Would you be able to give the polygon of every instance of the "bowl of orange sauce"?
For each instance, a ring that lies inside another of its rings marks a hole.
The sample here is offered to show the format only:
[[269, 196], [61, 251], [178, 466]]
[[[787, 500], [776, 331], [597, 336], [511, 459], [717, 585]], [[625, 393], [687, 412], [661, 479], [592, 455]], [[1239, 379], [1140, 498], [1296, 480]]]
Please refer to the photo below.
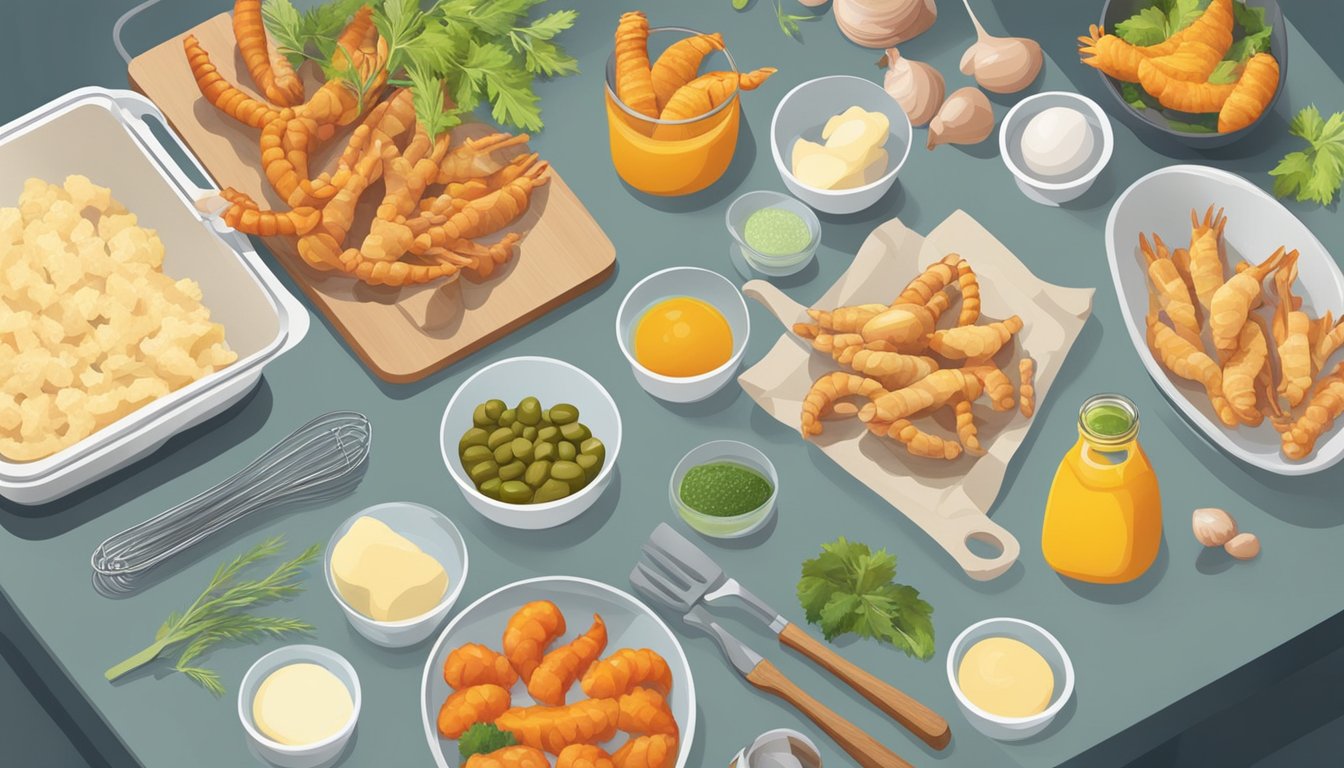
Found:
[[616, 330], [618, 344], [640, 386], [658, 399], [680, 403], [695, 402], [710, 397], [735, 377], [749, 336], [749, 317], [745, 300], [733, 281], [714, 271], [693, 267], [675, 267], [655, 272], [637, 283], [627, 294], [617, 313]]

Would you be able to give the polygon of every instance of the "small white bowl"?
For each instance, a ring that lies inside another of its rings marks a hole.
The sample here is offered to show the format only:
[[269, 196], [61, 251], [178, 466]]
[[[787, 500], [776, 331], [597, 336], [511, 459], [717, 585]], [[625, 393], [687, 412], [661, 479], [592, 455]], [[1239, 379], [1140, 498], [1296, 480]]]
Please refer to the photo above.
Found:
[[[345, 658], [331, 650], [319, 646], [299, 644], [282, 647], [263, 656], [247, 670], [239, 687], [238, 702], [238, 715], [252, 750], [258, 757], [280, 768], [320, 768], [331, 765], [337, 761], [355, 729], [361, 711], [361, 689], [357, 673]], [[324, 667], [339, 679], [347, 688], [353, 701], [353, 710], [349, 720], [337, 734], [314, 744], [298, 746], [280, 744], [263, 735], [256, 726], [251, 712], [258, 688], [270, 674], [283, 667], [297, 663], [312, 663]]]
[[783, 728], [766, 732], [757, 737], [751, 745], [739, 751], [728, 768], [751, 768], [756, 758], [771, 754], [781, 754], [793, 756], [806, 768], [819, 768], [822, 764], [820, 752], [815, 743], [806, 735], [793, 729]]
[[[477, 371], [458, 388], [446, 407], [440, 428], [441, 450], [447, 468], [470, 506], [489, 520], [510, 528], [536, 530], [552, 528], [573, 520], [593, 505], [611, 483], [622, 439], [622, 424], [617, 405], [605, 388], [593, 377], [575, 366], [552, 358], [527, 356], [505, 359]], [[488, 497], [477, 490], [462, 465], [457, 449], [461, 435], [473, 425], [472, 415], [477, 405], [493, 398], [513, 404], [529, 396], [538, 397], [544, 409], [561, 402], [571, 404], [580, 410], [579, 420], [605, 445], [606, 459], [596, 478], [578, 492], [555, 501], [533, 504], [510, 504]]]
[[[1074, 668], [1068, 655], [1056, 638], [1040, 626], [1020, 619], [1001, 617], [982, 620], [968, 627], [954, 640], [947, 656], [947, 669], [948, 681], [964, 714], [973, 727], [990, 738], [1002, 741], [1014, 741], [1027, 738], [1044, 730], [1053, 720], [1073, 695], [1075, 682]], [[977, 707], [964, 695], [957, 681], [958, 669], [966, 651], [977, 642], [990, 637], [1006, 637], [1021, 641], [1042, 655], [1054, 673], [1055, 687], [1051, 702], [1045, 710], [1033, 716], [1015, 718], [998, 716]]]
[[[733, 379], [740, 364], [749, 337], [750, 325], [747, 306], [744, 298], [734, 283], [717, 272], [695, 267], [673, 267], [653, 273], [636, 284], [627, 294], [619, 308], [616, 319], [616, 334], [619, 347], [632, 369], [635, 378], [642, 388], [655, 397], [669, 402], [684, 403], [696, 402], [708, 398]], [[700, 375], [688, 377], [671, 377], [656, 373], [642, 366], [635, 358], [632, 339], [636, 325], [647, 310], [662, 300], [679, 296], [692, 297], [708, 303], [722, 313], [732, 331], [733, 350], [730, 359], [718, 368]]]
[[[729, 206], [725, 215], [725, 224], [734, 241], [733, 249], [752, 270], [768, 277], [782, 277], [795, 274], [807, 266], [813, 259], [821, 239], [821, 224], [813, 210], [792, 197], [772, 191], [760, 190], [745, 193], [734, 200]], [[745, 241], [745, 222], [756, 212], [768, 208], [778, 208], [798, 215], [808, 227], [811, 237], [809, 244], [799, 252], [782, 256], [765, 254], [757, 251]]]
[[[776, 167], [790, 193], [818, 211], [833, 214], [853, 214], [868, 208], [879, 201], [893, 185], [910, 152], [913, 129], [908, 117], [893, 98], [880, 86], [867, 79], [846, 75], [836, 75], [807, 81], [795, 87], [781, 99], [775, 110], [771, 124], [771, 150]], [[863, 186], [838, 190], [819, 189], [805, 185], [793, 175], [789, 161], [795, 141], [800, 138], [818, 141], [825, 122], [853, 106], [885, 114], [890, 122], [888, 141], [884, 144], [890, 160], [887, 173], [875, 181]]]
[[[409, 502], [391, 502], [370, 507], [348, 518], [332, 535], [324, 555], [324, 570], [328, 588], [354, 628], [363, 636], [379, 646], [394, 648], [414, 645], [433, 635], [451, 610], [460, 595], [468, 573], [468, 555], [465, 542], [458, 528], [443, 514], [429, 507]], [[331, 569], [331, 558], [335, 547], [358, 519], [368, 516], [386, 524], [396, 533], [411, 541], [426, 554], [438, 561], [447, 573], [449, 580], [447, 591], [433, 609], [419, 616], [399, 621], [380, 621], [369, 618], [352, 607], [337, 589]]]
[[[1000, 155], [1023, 193], [1030, 199], [1043, 205], [1056, 206], [1077, 198], [1087, 191], [1109, 162], [1113, 152], [1114, 137], [1110, 121], [1102, 109], [1095, 101], [1076, 93], [1060, 91], [1038, 93], [1026, 98], [1016, 104], [1003, 119], [999, 133]], [[1074, 172], [1061, 178], [1045, 179], [1030, 171], [1022, 160], [1021, 137], [1030, 120], [1043, 111], [1053, 107], [1067, 107], [1082, 112], [1094, 136], [1094, 147], [1086, 163]]]
[[[733, 539], [745, 537], [763, 528], [775, 513], [779, 491], [779, 477], [773, 464], [765, 454], [749, 444], [730, 440], [706, 442], [688, 452], [675, 467], [669, 483], [669, 501], [672, 507], [686, 523], [700, 533], [714, 538]], [[719, 517], [699, 512], [682, 501], [679, 492], [682, 481], [691, 468], [710, 463], [728, 463], [747, 468], [765, 477], [772, 484], [772, 493], [760, 507], [747, 513], [731, 517]]]

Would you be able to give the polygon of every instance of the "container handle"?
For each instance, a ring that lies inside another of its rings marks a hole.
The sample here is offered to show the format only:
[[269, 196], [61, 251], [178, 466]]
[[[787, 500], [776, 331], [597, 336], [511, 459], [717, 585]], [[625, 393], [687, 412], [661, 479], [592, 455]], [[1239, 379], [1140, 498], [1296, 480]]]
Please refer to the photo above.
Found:
[[[952, 496], [942, 501], [937, 521], [924, 528], [971, 578], [980, 581], [988, 581], [1003, 575], [1017, 560], [1020, 554], [1020, 544], [1014, 535], [977, 508], [959, 487]], [[1000, 550], [997, 555], [988, 557], [977, 554], [967, 545], [971, 538]]]
[[[214, 186], [202, 187], [192, 180], [173, 159], [168, 149], [150, 129], [147, 121], [151, 119], [159, 123], [172, 138], [179, 152], [208, 184], [212, 178], [174, 131], [164, 116], [152, 102], [137, 93], [125, 90], [110, 90], [106, 92], [126, 118], [125, 123], [147, 150], [152, 161], [173, 183], [189, 205], [195, 210], [199, 200], [218, 191]], [[203, 219], [208, 218], [197, 210], [198, 215]]]

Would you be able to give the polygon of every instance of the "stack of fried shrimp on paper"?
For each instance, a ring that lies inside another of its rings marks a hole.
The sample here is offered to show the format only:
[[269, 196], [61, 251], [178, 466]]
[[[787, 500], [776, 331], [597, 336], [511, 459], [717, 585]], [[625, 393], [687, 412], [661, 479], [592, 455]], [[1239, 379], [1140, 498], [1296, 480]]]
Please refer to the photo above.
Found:
[[1145, 46], [1133, 45], [1093, 24], [1088, 35], [1079, 38], [1082, 61], [1120, 82], [1137, 84], [1164, 108], [1187, 113], [1217, 113], [1217, 132], [1225, 133], [1242, 129], [1255, 122], [1273, 99], [1279, 80], [1279, 63], [1271, 53], [1262, 51], [1251, 56], [1240, 66], [1236, 81], [1211, 83], [1210, 78], [1233, 46], [1235, 15], [1232, 0], [1212, 0], [1192, 23], [1157, 44]]
[[[1202, 385], [1218, 418], [1226, 427], [1258, 426], [1267, 420], [1281, 433], [1283, 455], [1292, 460], [1302, 461], [1314, 451], [1317, 441], [1344, 411], [1344, 363], [1326, 370], [1328, 360], [1344, 342], [1344, 318], [1337, 323], [1330, 311], [1317, 318], [1302, 309], [1302, 300], [1293, 293], [1298, 271], [1298, 253], [1281, 247], [1260, 263], [1240, 262], [1228, 278], [1224, 234], [1228, 219], [1210, 206], [1202, 215], [1192, 210], [1190, 245], [1170, 250], [1160, 236], [1139, 234], [1139, 249], [1150, 283], [1150, 301], [1146, 321], [1147, 344], [1160, 364], [1176, 376]], [[1264, 283], [1272, 277], [1272, 288], [1267, 294]]]
[[[466, 644], [452, 651], [444, 661], [443, 676], [454, 691], [441, 706], [437, 726], [441, 737], [460, 740], [475, 728], [489, 727], [509, 736], [510, 745], [469, 755], [464, 768], [551, 768], [549, 755], [556, 756], [555, 768], [672, 768], [676, 764], [680, 734], [678, 724], [667, 702], [673, 685], [671, 669], [660, 655], [650, 649], [620, 649], [602, 659], [607, 643], [607, 629], [601, 617], [595, 614], [590, 628], [570, 642], [548, 651], [549, 646], [566, 634], [566, 618], [554, 603], [542, 600], [526, 604], [509, 619], [502, 637], [502, 654], [480, 644]], [[512, 689], [521, 680], [535, 706], [513, 706]], [[629, 735], [622, 747], [609, 754], [601, 745], [616, 737], [617, 732]], [[577, 681], [585, 697], [569, 702], [569, 693]]]
[[[814, 322], [794, 324], [794, 333], [810, 342], [814, 350], [826, 353], [847, 370], [828, 373], [817, 379], [803, 401], [800, 429], [805, 438], [823, 433], [823, 419], [833, 416], [858, 417], [872, 434], [902, 443], [911, 455], [952, 461], [962, 455], [983, 456], [973, 405], [983, 397], [994, 411], [1018, 409], [1028, 418], [1035, 412], [1034, 361], [1027, 356], [1018, 361], [1019, 385], [992, 360], [1024, 327], [1016, 314], [1002, 321], [981, 324], [979, 282], [968, 261], [953, 253], [927, 268], [904, 288], [891, 304], [867, 304], [807, 311]], [[957, 435], [955, 439], [931, 433], [913, 421], [945, 408], [954, 411]], [[961, 297], [958, 312], [951, 312], [954, 291]], [[847, 401], [852, 398], [868, 401], [859, 408]], [[943, 314], [956, 319], [938, 326]]]
[[[236, 0], [233, 21], [240, 54], [264, 100], [255, 99], [222, 77], [194, 35], [184, 38], [184, 50], [201, 94], [220, 111], [260, 132], [261, 163], [268, 182], [289, 210], [265, 210], [243, 193], [228, 188], [221, 193], [230, 205], [223, 213], [224, 222], [249, 235], [294, 237], [302, 260], [318, 270], [345, 273], [369, 284], [398, 286], [454, 278], [463, 272], [483, 280], [512, 257], [521, 235], [511, 232], [489, 245], [478, 241], [503, 229], [527, 211], [533, 191], [547, 182], [549, 165], [530, 153], [505, 160], [499, 151], [525, 144], [529, 136], [500, 133], [452, 144], [450, 131], [433, 136], [417, 121], [410, 91], [398, 87], [380, 102], [387, 83], [388, 47], [375, 26], [370, 5], [360, 8], [338, 38], [331, 62], [335, 69], [355, 71], [368, 88], [361, 96], [342, 78], [330, 78], [304, 101], [304, 86], [283, 56], [271, 55], [258, 0]], [[335, 171], [310, 177], [309, 158], [341, 129], [355, 124]], [[382, 198], [361, 242], [348, 245], [358, 202], [381, 179]]]

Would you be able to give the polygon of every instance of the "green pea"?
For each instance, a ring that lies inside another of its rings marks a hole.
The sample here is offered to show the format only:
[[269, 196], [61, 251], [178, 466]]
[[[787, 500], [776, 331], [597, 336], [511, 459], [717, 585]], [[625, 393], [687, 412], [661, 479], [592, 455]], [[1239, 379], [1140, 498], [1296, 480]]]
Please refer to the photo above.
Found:
[[498, 476], [499, 466], [494, 460], [488, 460], [477, 463], [470, 468], [468, 472], [474, 484], [479, 488], [485, 481]]
[[481, 445], [473, 445], [463, 451], [461, 457], [463, 466], [468, 469], [475, 464], [484, 461], [493, 459], [493, 454], [487, 446]]
[[568, 404], [558, 404], [551, 407], [549, 411], [551, 422], [557, 426], [561, 426], [578, 421], [579, 411], [575, 406]]
[[552, 478], [547, 480], [538, 488], [533, 496], [533, 503], [541, 503], [555, 500], [566, 497], [571, 494], [570, 486], [566, 483]]
[[500, 427], [489, 434], [486, 444], [492, 451], [504, 444], [512, 440], [514, 436], [511, 430], [506, 427]]
[[509, 427], [515, 437], [522, 437], [526, 427], [521, 421], [516, 421]]
[[522, 478], [528, 466], [524, 462], [515, 460], [506, 465], [501, 465], [498, 471], [500, 479], [506, 482], [516, 480]]
[[543, 460], [539, 461], [535, 461], [528, 466], [524, 474], [524, 481], [531, 487], [535, 489], [540, 487], [549, 477], [549, 473], [551, 462]]
[[475, 426], [483, 428], [494, 427], [495, 421], [488, 414], [485, 404], [480, 404], [475, 409], [473, 413], [473, 422]]
[[484, 404], [486, 412], [489, 417], [492, 421], [497, 422], [503, 412], [506, 408], [506, 404], [502, 400], [496, 399], [491, 399]]
[[536, 441], [538, 434], [538, 429], [534, 426], [529, 426], [524, 428], [522, 435], [522, 437], [530, 441]]
[[595, 455], [581, 453], [575, 458], [575, 463], [583, 469], [585, 480], [585, 484], [591, 482], [596, 476], [601, 468], [601, 462]]
[[510, 444], [512, 451], [514, 457], [525, 463], [529, 463], [533, 461], [534, 455], [534, 447], [532, 442], [523, 437], [517, 437]]
[[579, 444], [592, 437], [591, 433], [587, 427], [581, 423], [575, 422], [571, 422], [560, 427], [561, 436], [566, 440], [576, 444]]
[[509, 463], [513, 461], [515, 457], [512, 451], [512, 441], [502, 444], [494, 449], [492, 456], [494, 461], [501, 466]]
[[537, 431], [537, 439], [550, 443], [557, 443], [561, 438], [559, 429], [554, 426], [544, 426]]
[[501, 426], [510, 426], [517, 420], [516, 411], [513, 409], [506, 409], [501, 414], [499, 418], [499, 422]]
[[522, 422], [526, 425], [533, 426], [540, 422], [542, 410], [538, 399], [534, 397], [527, 397], [522, 400], [517, 407], [517, 412], [518, 420]]
[[502, 482], [497, 476], [488, 480], [481, 484], [478, 489], [481, 493], [491, 498], [499, 499]]
[[459, 454], [463, 453], [468, 448], [472, 446], [479, 445], [483, 446], [488, 444], [490, 433], [483, 429], [473, 427], [465, 432], [459, 442]]
[[533, 497], [533, 489], [526, 484], [517, 480], [503, 482], [500, 492], [500, 500], [506, 503], [519, 504], [523, 504], [531, 502]]
[[533, 458], [534, 462], [549, 461], [558, 458], [556, 443], [538, 441], [534, 446], [534, 453]]
[[582, 442], [579, 447], [580, 455], [590, 455], [596, 457], [600, 465], [605, 459], [605, 446], [599, 438], [591, 437]]
[[556, 446], [556, 453], [559, 459], [565, 461], [573, 461], [577, 455], [577, 450], [574, 444], [570, 442], [562, 441]]

